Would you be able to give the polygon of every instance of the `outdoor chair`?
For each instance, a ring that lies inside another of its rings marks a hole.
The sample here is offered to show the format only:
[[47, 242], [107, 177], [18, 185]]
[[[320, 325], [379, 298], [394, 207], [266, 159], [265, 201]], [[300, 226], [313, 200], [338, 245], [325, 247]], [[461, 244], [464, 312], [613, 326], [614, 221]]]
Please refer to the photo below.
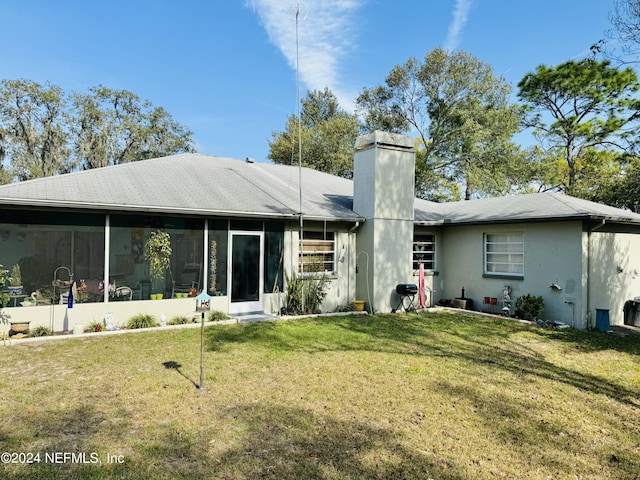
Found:
[[190, 293], [194, 288], [197, 292], [200, 287], [200, 281], [202, 270], [202, 265], [199, 263], [186, 263], [178, 280], [172, 278], [172, 293], [171, 297], [175, 299], [176, 293]]

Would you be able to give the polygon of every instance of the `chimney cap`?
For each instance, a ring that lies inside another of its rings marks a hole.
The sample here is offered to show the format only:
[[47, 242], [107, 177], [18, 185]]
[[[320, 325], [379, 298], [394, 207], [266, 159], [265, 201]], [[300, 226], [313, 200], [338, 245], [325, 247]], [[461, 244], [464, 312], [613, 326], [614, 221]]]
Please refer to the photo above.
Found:
[[398, 148], [413, 150], [413, 140], [409, 136], [401, 134], [393, 133], [377, 130], [376, 130], [367, 134], [357, 137], [355, 145], [355, 150], [361, 150], [375, 146]]

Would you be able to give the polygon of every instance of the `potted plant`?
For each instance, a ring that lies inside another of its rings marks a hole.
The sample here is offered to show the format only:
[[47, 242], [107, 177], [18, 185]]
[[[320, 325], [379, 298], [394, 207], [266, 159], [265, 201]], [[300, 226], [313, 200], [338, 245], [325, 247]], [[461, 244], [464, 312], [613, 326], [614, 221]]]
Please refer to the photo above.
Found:
[[10, 299], [10, 295], [8, 291], [4, 287], [9, 281], [9, 274], [8, 270], [2, 268], [4, 267], [0, 263], [0, 308], [4, 307]]
[[21, 271], [19, 264], [15, 264], [12, 269], [11, 274], [9, 278], [9, 291], [10, 295], [14, 296], [21, 295], [23, 290]]
[[144, 244], [144, 259], [148, 262], [150, 275], [152, 281], [153, 287], [155, 298], [162, 299], [162, 293], [159, 292], [160, 289], [157, 284], [164, 281], [166, 271], [170, 266], [170, 260], [172, 252], [170, 234], [162, 229], [156, 229], [151, 232], [149, 237]]

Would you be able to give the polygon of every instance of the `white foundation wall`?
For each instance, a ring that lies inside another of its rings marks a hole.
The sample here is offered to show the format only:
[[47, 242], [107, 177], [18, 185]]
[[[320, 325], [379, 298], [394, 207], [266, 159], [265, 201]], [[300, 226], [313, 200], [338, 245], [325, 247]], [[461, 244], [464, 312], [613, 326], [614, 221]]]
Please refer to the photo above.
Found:
[[[159, 323], [162, 315], [168, 321], [175, 316], [186, 316], [191, 318], [195, 313], [196, 301], [192, 298], [180, 299], [146, 300], [121, 301], [104, 303], [104, 302], [76, 304], [71, 309], [66, 305], [48, 305], [13, 308], [7, 308], [0, 310], [0, 331], [8, 331], [12, 322], [30, 322], [30, 329], [40, 326], [51, 328], [54, 332], [67, 331], [73, 331], [77, 323], [86, 327], [93, 322], [103, 323], [108, 313], [112, 317], [114, 326], [126, 326], [129, 319], [133, 316], [139, 314], [148, 314], [153, 315]], [[212, 297], [211, 310], [228, 311], [227, 297]]]
[[[547, 320], [560, 321], [579, 328], [586, 328], [586, 319], [582, 312], [586, 294], [583, 284], [582, 222], [550, 222], [545, 223], [528, 223], [505, 225], [453, 226], [443, 229], [438, 254], [440, 274], [433, 278], [433, 287], [436, 291], [435, 302], [442, 298], [451, 299], [461, 296], [462, 288], [466, 289], [464, 297], [473, 299], [474, 310], [482, 310], [484, 297], [497, 297], [501, 308], [502, 293], [505, 285], [511, 286], [513, 300], [522, 295], [529, 294], [543, 297], [545, 308], [542, 317]], [[524, 237], [524, 275], [520, 277], [490, 276], [484, 274], [484, 233], [522, 232]], [[550, 288], [553, 283], [559, 285], [561, 290]]]

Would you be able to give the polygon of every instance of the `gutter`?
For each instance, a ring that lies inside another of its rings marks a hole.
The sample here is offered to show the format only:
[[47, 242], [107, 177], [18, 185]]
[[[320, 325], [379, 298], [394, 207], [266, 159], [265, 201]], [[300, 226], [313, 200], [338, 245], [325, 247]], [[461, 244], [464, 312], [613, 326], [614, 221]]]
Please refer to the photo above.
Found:
[[[19, 199], [5, 198], [0, 198], [0, 210], [4, 207], [11, 208], [68, 208], [76, 211], [105, 212], [123, 212], [132, 213], [139, 212], [165, 214], [173, 214], [228, 217], [242, 217], [260, 219], [282, 219], [286, 220], [298, 218], [300, 214], [296, 212], [286, 213], [273, 213], [254, 211], [237, 211], [213, 209], [209, 210], [171, 207], [162, 207], [147, 205], [117, 204], [119, 205], [94, 202], [85, 202], [81, 203], [56, 200], [47, 200], [35, 201], [31, 199], [27, 201]], [[330, 221], [345, 222], [354, 222], [358, 223], [365, 220], [361, 217], [333, 217]], [[305, 219], [316, 221], [324, 221], [326, 217], [305, 216]]]

